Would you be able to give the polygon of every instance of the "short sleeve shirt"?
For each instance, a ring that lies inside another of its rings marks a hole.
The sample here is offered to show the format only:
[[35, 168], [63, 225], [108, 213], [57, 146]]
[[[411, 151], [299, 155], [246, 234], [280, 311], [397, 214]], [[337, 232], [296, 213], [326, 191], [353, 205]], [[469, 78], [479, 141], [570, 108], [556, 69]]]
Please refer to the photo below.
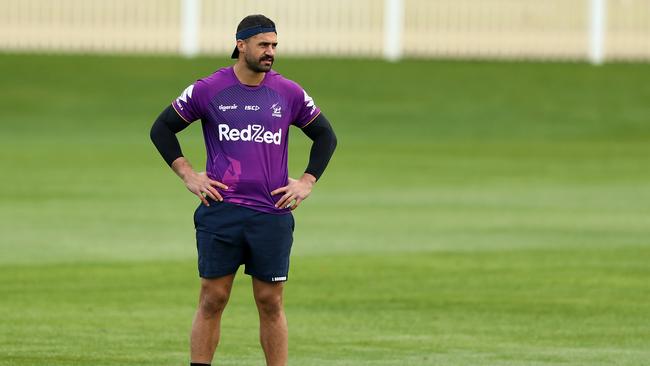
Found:
[[274, 206], [283, 194], [271, 196], [272, 191], [288, 184], [287, 154], [288, 150], [288, 130], [291, 124], [303, 129], [320, 114], [320, 110], [301, 86], [274, 71], [268, 72], [259, 86], [248, 86], [239, 82], [232, 67], [221, 69], [189, 86], [171, 104], [183, 119], [189, 123], [201, 119], [207, 155], [206, 171], [208, 176], [227, 185], [229, 190], [219, 190], [225, 201], [269, 213], [285, 213], [289, 209], [279, 209]]

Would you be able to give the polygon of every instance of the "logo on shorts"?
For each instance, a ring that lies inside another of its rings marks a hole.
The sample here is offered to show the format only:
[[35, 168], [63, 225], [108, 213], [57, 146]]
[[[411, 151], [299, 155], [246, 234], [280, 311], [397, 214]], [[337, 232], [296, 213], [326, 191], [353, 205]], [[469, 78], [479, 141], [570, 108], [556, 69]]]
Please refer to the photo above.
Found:
[[287, 277], [286, 276], [283, 276], [279, 277], [273, 277], [270, 279], [274, 282], [281, 281], [286, 281]]
[[249, 111], [257, 111], [261, 108], [257, 105], [246, 105], [244, 108], [244, 110]]

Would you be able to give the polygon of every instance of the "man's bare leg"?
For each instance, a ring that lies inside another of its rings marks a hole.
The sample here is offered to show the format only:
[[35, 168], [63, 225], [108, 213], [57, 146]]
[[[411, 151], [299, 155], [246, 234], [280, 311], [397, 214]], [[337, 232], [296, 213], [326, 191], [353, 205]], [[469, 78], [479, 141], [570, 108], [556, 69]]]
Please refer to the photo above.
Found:
[[201, 279], [201, 288], [198, 308], [192, 325], [191, 336], [191, 362], [210, 364], [213, 358], [215, 350], [219, 341], [220, 333], [220, 324], [221, 316], [229, 298], [235, 274], [225, 276], [214, 279]]
[[281, 282], [272, 283], [266, 282], [253, 278], [253, 291], [260, 318], [260, 340], [266, 359], [267, 366], [286, 366], [288, 357], [288, 328], [283, 306], [282, 297], [284, 284]]

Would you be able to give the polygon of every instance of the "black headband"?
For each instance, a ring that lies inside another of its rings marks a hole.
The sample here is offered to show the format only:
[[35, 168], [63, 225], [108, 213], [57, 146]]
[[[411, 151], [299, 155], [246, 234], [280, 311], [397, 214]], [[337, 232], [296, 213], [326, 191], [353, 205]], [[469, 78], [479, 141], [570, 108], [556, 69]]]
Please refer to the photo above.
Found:
[[275, 27], [263, 27], [260, 25], [258, 25], [253, 27], [242, 30], [236, 33], [236, 40], [244, 40], [261, 33], [272, 32], [277, 33]]

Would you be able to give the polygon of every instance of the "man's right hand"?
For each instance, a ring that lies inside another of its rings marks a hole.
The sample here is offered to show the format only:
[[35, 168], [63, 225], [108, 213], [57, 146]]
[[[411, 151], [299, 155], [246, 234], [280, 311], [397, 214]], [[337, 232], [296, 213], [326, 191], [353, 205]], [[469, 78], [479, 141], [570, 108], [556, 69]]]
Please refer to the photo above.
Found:
[[183, 157], [178, 157], [172, 164], [172, 168], [183, 181], [189, 191], [196, 195], [206, 206], [210, 206], [206, 196], [216, 201], [223, 201], [223, 198], [215, 187], [225, 190], [229, 188], [221, 182], [210, 179], [205, 172], [198, 173], [194, 171], [188, 161]]
[[226, 185], [218, 181], [210, 179], [205, 172], [195, 173], [197, 172], [191, 172], [194, 174], [187, 174], [183, 180], [188, 190], [198, 196], [201, 201], [207, 206], [210, 206], [206, 196], [216, 201], [223, 201], [223, 198], [215, 187], [223, 189], [229, 189]]

